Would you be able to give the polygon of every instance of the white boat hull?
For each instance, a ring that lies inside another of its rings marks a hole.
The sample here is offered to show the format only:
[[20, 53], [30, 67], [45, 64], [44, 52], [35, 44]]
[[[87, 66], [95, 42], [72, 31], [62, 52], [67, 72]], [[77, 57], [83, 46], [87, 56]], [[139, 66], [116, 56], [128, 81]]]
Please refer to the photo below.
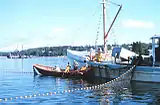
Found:
[[[85, 62], [84, 64], [84, 60], [88, 61], [86, 62], [90, 62], [88, 59], [90, 58], [88, 57], [90, 53], [91, 52], [83, 51], [78, 51], [68, 50], [67, 48], [67, 57], [72, 67], [73, 67], [73, 63], [75, 59], [78, 63], [79, 64], [79, 68], [81, 68], [83, 65], [84, 67]], [[110, 57], [109, 59], [105, 59], [107, 60], [102, 62], [110, 63], [114, 61], [113, 60], [112, 61]]]
[[67, 48], [67, 57], [72, 67], [73, 67], [73, 63], [75, 59], [78, 63], [79, 64], [79, 68], [83, 66], [84, 64], [84, 60], [87, 60], [87, 56], [89, 52], [85, 51], [76, 51], [68, 50]]

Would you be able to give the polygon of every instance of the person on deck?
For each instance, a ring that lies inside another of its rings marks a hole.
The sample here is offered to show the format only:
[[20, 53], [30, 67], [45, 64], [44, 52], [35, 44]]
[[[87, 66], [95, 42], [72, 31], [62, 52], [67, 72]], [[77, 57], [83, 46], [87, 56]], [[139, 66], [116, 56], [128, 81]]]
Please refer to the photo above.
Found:
[[71, 67], [69, 63], [69, 61], [65, 70], [65, 72], [69, 72]]
[[102, 52], [101, 48], [98, 48], [98, 50], [96, 54], [93, 59], [93, 61], [101, 62], [102, 60]]
[[93, 59], [93, 48], [90, 49], [89, 60], [92, 61]]
[[128, 56], [128, 61], [127, 59], [128, 63], [129, 65], [130, 60], [130, 56]]
[[87, 70], [88, 66], [87, 62], [86, 61], [85, 59], [84, 61], [85, 65], [81, 67], [80, 71], [81, 70], [82, 71]]
[[74, 61], [74, 65], [73, 63], [74, 69], [75, 70], [77, 70], [79, 65], [77, 61], [75, 59]]

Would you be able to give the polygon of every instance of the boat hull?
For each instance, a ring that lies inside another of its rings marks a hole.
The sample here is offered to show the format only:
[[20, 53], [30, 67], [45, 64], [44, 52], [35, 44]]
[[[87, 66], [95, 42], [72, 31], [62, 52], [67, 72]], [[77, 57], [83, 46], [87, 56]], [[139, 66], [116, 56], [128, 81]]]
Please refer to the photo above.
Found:
[[61, 71], [57, 72], [59, 71], [55, 71], [55, 69], [56, 68], [47, 66], [36, 64], [34, 66], [33, 64], [33, 69], [38, 71], [39, 74], [46, 76], [52, 76], [59, 77], [72, 78], [70, 77], [74, 78], [72, 77], [77, 78], [81, 78], [88, 79], [92, 77], [93, 75], [92, 76], [92, 72], [91, 68], [88, 68], [88, 69], [84, 71], [78, 70], [70, 70], [69, 72], [65, 72], [64, 68], [63, 70], [62, 68]]
[[[144, 66], [138, 66], [134, 69], [136, 70], [134, 71], [132, 80], [136, 81], [149, 82], [160, 82], [160, 67]], [[108, 78], [108, 76], [104, 74], [107, 74], [108, 70], [108, 69], [99, 69], [99, 66], [106, 67], [106, 65], [109, 69], [110, 75], [110, 78], [115, 78], [119, 76], [123, 73], [125, 72], [123, 71], [122, 71], [119, 69], [117, 68], [122, 68], [128, 66], [128, 65], [117, 64], [107, 63], [90, 62], [89, 62], [88, 63], [88, 64], [93, 66], [94, 68], [98, 68], [94, 70], [94, 75], [97, 77], [104, 78]]]

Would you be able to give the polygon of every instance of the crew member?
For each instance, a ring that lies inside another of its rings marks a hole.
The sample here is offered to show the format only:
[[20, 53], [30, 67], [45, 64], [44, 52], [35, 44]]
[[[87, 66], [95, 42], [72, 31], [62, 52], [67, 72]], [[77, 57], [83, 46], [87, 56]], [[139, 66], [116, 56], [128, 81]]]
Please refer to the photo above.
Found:
[[93, 53], [92, 55], [93, 51], [93, 48], [90, 49], [90, 53], [89, 57], [90, 59], [88, 60], [92, 61], [93, 59]]
[[81, 70], [82, 71], [87, 70], [88, 66], [87, 62], [86, 61], [85, 59], [84, 61], [85, 65], [81, 67], [80, 71]]
[[73, 63], [74, 69], [75, 70], [77, 70], [79, 65], [77, 61], [75, 59], [74, 61], [74, 65]]
[[55, 66], [55, 71], [60, 72], [61, 72], [61, 71], [58, 65]]
[[102, 52], [101, 48], [98, 48], [98, 50], [96, 54], [93, 59], [94, 61], [101, 62], [102, 60]]
[[130, 57], [130, 56], [128, 56], [128, 63], [129, 65]]
[[69, 61], [66, 67], [65, 72], [69, 72], [71, 67], [69, 63]]

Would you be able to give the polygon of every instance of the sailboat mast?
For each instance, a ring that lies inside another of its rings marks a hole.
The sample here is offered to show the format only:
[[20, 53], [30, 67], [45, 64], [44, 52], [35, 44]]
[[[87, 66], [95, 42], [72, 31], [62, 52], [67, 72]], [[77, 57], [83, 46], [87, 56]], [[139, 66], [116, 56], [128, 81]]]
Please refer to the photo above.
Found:
[[106, 31], [106, 0], [104, 0], [102, 1], [103, 9], [103, 27], [104, 41], [104, 52], [106, 53], [107, 48], [105, 47], [107, 47], [106, 44], [106, 37], [105, 39]]

